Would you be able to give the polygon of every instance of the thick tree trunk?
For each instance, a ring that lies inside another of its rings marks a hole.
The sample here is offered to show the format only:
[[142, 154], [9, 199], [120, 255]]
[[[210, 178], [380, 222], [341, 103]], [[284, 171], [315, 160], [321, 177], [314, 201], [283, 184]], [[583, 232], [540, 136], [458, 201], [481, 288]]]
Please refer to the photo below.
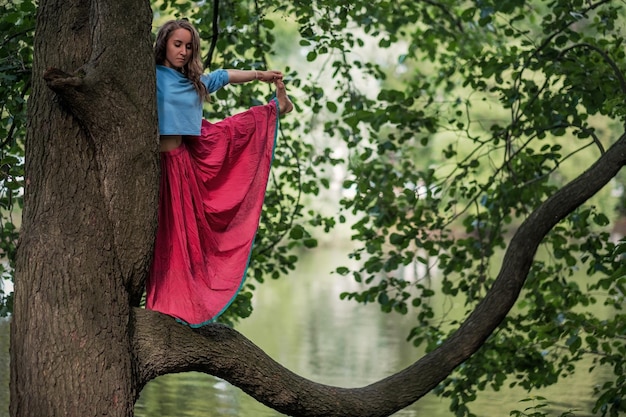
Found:
[[33, 88], [29, 103], [29, 123], [26, 142], [25, 205], [16, 268], [16, 289], [11, 341], [11, 416], [130, 416], [136, 396], [130, 338], [130, 298], [136, 299], [149, 263], [155, 223], [157, 184], [157, 139], [154, 103], [154, 76], [150, 32], [152, 15], [147, 1], [123, 1], [45, 0], [39, 2], [33, 73]]

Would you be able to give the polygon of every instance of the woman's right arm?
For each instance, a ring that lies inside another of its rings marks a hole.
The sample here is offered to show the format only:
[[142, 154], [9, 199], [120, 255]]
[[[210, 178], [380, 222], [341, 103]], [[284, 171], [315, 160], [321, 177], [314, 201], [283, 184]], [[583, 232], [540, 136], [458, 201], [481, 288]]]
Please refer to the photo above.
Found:
[[283, 78], [282, 72], [274, 70], [263, 71], [251, 70], [239, 70], [229, 69], [225, 71], [227, 71], [229, 78], [229, 83], [234, 84], [239, 84], [253, 81], [257, 80], [269, 83]]

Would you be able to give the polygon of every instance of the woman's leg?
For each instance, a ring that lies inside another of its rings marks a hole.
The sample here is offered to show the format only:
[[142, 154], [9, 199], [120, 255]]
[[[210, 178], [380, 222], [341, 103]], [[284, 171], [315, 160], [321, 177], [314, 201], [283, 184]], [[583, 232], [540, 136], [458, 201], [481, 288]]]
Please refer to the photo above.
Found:
[[291, 112], [293, 109], [293, 105], [288, 96], [286, 90], [285, 86], [282, 80], [278, 80], [275, 82], [276, 90], [276, 97], [278, 101], [280, 114], [281, 115]]

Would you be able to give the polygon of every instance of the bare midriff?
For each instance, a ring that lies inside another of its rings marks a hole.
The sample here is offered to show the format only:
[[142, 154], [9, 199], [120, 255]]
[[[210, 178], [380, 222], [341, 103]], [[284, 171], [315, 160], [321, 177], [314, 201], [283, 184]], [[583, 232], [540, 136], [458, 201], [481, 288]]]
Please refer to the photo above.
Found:
[[163, 152], [171, 151], [177, 148], [181, 145], [182, 141], [182, 135], [160, 135], [160, 151]]

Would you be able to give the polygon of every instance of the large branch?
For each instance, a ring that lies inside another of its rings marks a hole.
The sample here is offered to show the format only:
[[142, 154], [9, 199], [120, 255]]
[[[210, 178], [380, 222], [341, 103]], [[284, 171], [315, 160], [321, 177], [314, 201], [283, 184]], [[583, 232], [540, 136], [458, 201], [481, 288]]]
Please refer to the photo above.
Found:
[[475, 353], [506, 316], [518, 298], [538, 247], [545, 235], [561, 220], [595, 194], [617, 174], [626, 162], [626, 132], [592, 167], [547, 200], [526, 219], [513, 237], [505, 254], [500, 272], [492, 287], [475, 310], [452, 336], [438, 348], [399, 373], [365, 387], [348, 389], [319, 384], [301, 377], [284, 368], [238, 332], [225, 326], [213, 325], [194, 330], [176, 323], [173, 319], [157, 313], [135, 309], [134, 353], [139, 361], [139, 379], [141, 387], [155, 377], [163, 374], [188, 371], [199, 371], [223, 378], [268, 406], [291, 416], [388, 416], [420, 399], [451, 373], [459, 365]]

